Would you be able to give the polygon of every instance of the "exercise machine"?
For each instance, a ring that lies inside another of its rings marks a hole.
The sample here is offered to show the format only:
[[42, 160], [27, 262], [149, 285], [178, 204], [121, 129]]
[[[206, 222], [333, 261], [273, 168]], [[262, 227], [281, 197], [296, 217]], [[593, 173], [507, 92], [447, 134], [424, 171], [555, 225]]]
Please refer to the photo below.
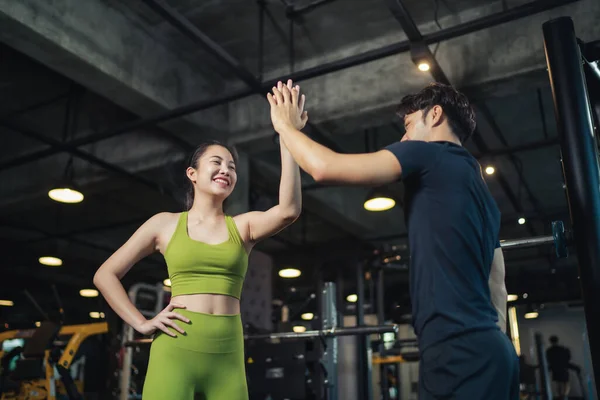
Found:
[[[60, 316], [59, 321], [52, 321], [28, 291], [24, 292], [45, 319], [37, 328], [5, 331], [0, 333], [0, 400], [58, 400], [62, 399], [77, 400], [81, 399], [84, 387], [82, 367], [76, 375], [78, 379], [73, 378], [74, 360], [82, 343], [89, 337], [109, 333], [108, 323], [104, 322], [74, 325], [64, 325], [64, 310], [61, 304], [56, 288], [52, 286], [53, 292], [59, 306]], [[2, 345], [5, 341], [19, 339], [24, 345], [15, 347], [5, 354], [2, 350]], [[83, 366], [84, 362], [77, 362], [78, 367]]]
[[[3, 368], [0, 374], [0, 386], [1, 400], [36, 400], [40, 399], [55, 400], [66, 398], [70, 400], [82, 398], [83, 386], [83, 379], [73, 380], [70, 368], [81, 344], [90, 336], [108, 333], [108, 324], [104, 322], [78, 325], [63, 326], [51, 321], [43, 321], [37, 329], [15, 330], [7, 331], [0, 333], [0, 344], [6, 340], [20, 338], [25, 339], [25, 345], [14, 349], [6, 355], [0, 351], [0, 356]], [[67, 337], [68, 341], [64, 349], [59, 340]], [[15, 368], [8, 368], [9, 364], [16, 358]]]

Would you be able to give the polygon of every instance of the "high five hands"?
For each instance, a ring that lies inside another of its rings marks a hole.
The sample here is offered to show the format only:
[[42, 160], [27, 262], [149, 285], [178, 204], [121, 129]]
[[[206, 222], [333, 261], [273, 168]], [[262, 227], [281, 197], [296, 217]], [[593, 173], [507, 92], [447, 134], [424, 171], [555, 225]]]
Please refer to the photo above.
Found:
[[271, 117], [274, 129], [279, 133], [286, 129], [293, 128], [300, 130], [305, 126], [308, 119], [307, 111], [304, 111], [305, 99], [305, 94], [300, 95], [300, 88], [298, 85], [294, 86], [292, 81], [288, 80], [287, 85], [279, 81], [276, 87], [271, 88], [273, 93], [266, 94], [271, 107]]

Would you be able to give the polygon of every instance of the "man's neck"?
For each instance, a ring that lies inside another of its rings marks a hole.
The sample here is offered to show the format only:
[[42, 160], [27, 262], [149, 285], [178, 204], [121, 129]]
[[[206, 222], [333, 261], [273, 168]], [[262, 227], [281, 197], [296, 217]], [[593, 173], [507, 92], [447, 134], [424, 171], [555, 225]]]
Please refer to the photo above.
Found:
[[456, 135], [455, 135], [450, 131], [446, 129], [442, 129], [438, 130], [435, 130], [430, 138], [430, 141], [441, 141], [450, 142], [460, 146], [462, 146], [462, 145], [460, 141]]

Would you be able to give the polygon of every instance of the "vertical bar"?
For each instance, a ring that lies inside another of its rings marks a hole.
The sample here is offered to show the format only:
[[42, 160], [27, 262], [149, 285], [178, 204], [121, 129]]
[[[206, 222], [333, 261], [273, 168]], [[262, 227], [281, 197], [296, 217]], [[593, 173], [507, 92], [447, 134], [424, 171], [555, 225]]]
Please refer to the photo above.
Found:
[[594, 123], [597, 130], [600, 126], [600, 61], [589, 62], [589, 59], [587, 63], [587, 67], [585, 70], [585, 77], [588, 83], [588, 91], [590, 98], [591, 106], [593, 111]]
[[373, 273], [370, 271], [364, 274], [368, 283], [368, 300], [369, 308], [372, 313], [376, 313], [376, 297], [375, 299], [376, 293], [375, 288], [376, 284], [375, 282], [376, 276], [373, 276]]
[[[357, 336], [357, 353], [358, 375], [357, 380], [358, 398], [362, 400], [368, 400], [372, 399], [371, 371], [370, 354], [370, 337], [367, 335]], [[356, 267], [357, 275], [357, 286], [356, 323], [356, 327], [364, 326], [364, 300], [365, 296], [364, 283], [364, 270], [363, 265], [359, 262]]]
[[[326, 348], [325, 350], [323, 364], [327, 373], [327, 378], [325, 382], [325, 391], [327, 400], [338, 400], [338, 348], [338, 337], [327, 337], [325, 340]], [[328, 329], [338, 327], [337, 295], [336, 284], [332, 282], [326, 282], [323, 287], [322, 294], [322, 305], [320, 309], [322, 324], [322, 329]]]
[[319, 313], [315, 328], [321, 330], [324, 328], [324, 323], [325, 315], [323, 315], [322, 311], [324, 308], [324, 292], [325, 294], [321, 268], [321, 267], [319, 265], [317, 273], [314, 279], [316, 279], [316, 297], [317, 309]]
[[[598, 399], [598, 392], [593, 380], [593, 372], [590, 358], [589, 339], [586, 332], [584, 326], [584, 331], [582, 332], [583, 346], [583, 359], [584, 357], [583, 366], [584, 376], [585, 378], [582, 383], [583, 390], [584, 394], [584, 399], [589, 400]], [[581, 381], [581, 374], [580, 379]]]
[[538, 369], [540, 374], [541, 390], [543, 400], [552, 400], [553, 394], [552, 395], [551, 383], [549, 375], [549, 371], [544, 349], [543, 341], [541, 333], [536, 332], [534, 337], [538, 359]]
[[579, 263], [580, 282], [582, 290], [592, 362], [596, 382], [600, 382], [600, 303], [600, 178], [597, 149], [581, 55], [574, 29], [573, 21], [568, 17], [562, 17], [543, 23], [544, 43], [550, 80], [555, 108], [555, 114], [560, 140], [567, 194], [571, 217], [575, 245]]
[[337, 314], [337, 325], [341, 327], [344, 326], [344, 313], [345, 309], [344, 304], [345, 304], [344, 293], [344, 270], [342, 267], [338, 267], [337, 272], [336, 283], [336, 287], [337, 299], [336, 303], [340, 305]]
[[[319, 400], [323, 398], [325, 388], [326, 362], [327, 340], [322, 340], [322, 352], [318, 361], [314, 362], [315, 366], [310, 380], [308, 380], [312, 385], [312, 389], [314, 394], [314, 398]], [[318, 265], [315, 280], [316, 278], [316, 298], [318, 317], [316, 321], [316, 326], [313, 325], [313, 329], [323, 330], [326, 317], [324, 311], [325, 296], [326, 292], [322, 277], [322, 269]], [[324, 368], [319, 368], [321, 366]]]
[[[377, 301], [377, 315], [378, 325], [384, 325], [385, 321], [384, 296], [384, 268], [379, 268], [377, 275], [376, 291]], [[389, 400], [389, 385], [386, 370], [386, 364], [381, 363], [380, 366], [380, 376], [381, 398], [383, 400]], [[383, 356], [385, 352], [384, 343], [384, 336], [382, 333], [379, 348], [380, 356]]]
[[[364, 341], [362, 336], [356, 337], [357, 343], [356, 349], [357, 353], [357, 388], [358, 398], [362, 398], [364, 394], [366, 382], [364, 380], [366, 366], [365, 363]], [[364, 302], [364, 285], [363, 268], [359, 261], [356, 268], [356, 278], [357, 288], [356, 293], [357, 297], [355, 313], [356, 315], [356, 326], [359, 327], [364, 325], [364, 310], [363, 306]]]

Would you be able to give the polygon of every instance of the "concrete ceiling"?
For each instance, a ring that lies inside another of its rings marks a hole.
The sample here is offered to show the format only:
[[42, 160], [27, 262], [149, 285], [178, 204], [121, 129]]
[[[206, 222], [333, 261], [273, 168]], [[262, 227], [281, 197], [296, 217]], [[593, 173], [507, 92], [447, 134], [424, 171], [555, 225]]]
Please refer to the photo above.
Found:
[[[191, 146], [210, 137], [233, 143], [247, 156], [248, 208], [266, 209], [276, 202], [280, 166], [266, 103], [261, 95], [247, 95], [248, 87], [229, 68], [141, 1], [92, 0], [20, 1], [0, 0], [0, 97], [0, 232], [5, 258], [0, 264], [4, 278], [0, 290], [8, 296], [22, 296], [23, 288], [34, 288], [43, 297], [51, 294], [47, 285], [54, 281], [68, 297], [77, 298], [78, 288], [90, 286], [94, 270], [146, 219], [157, 212], [181, 210], [184, 159]], [[430, 45], [449, 80], [470, 95], [478, 113], [478, 135], [485, 148], [473, 142], [466, 145], [484, 165], [493, 164], [499, 172], [488, 178], [488, 185], [503, 213], [502, 239], [548, 234], [552, 219], [569, 220], [563, 185], [551, 96], [545, 68], [541, 23], [556, 16], [569, 15], [574, 19], [579, 37], [586, 42], [600, 39], [600, 4], [591, 0], [582, 0]], [[315, 269], [324, 268], [324, 275], [335, 279], [339, 271], [345, 278], [344, 291], [353, 292], [355, 250], [395, 245], [406, 249], [406, 231], [400, 206], [383, 213], [369, 213], [361, 207], [368, 190], [361, 188], [318, 187], [305, 175], [305, 211], [298, 222], [258, 248], [274, 257], [277, 266], [294, 265], [306, 272], [293, 283], [276, 280], [275, 295], [293, 301], [314, 288]], [[408, 52], [400, 53], [301, 81], [319, 140], [347, 153], [378, 149], [401, 138], [403, 130], [392, 109], [402, 96], [425, 85], [433, 78], [416, 70]], [[408, 40], [383, 0], [330, 1], [294, 18], [294, 73]], [[258, 41], [260, 8], [257, 2], [170, 0], [167, 5], [212, 40], [255, 77], [259, 75]], [[578, 296], [576, 257], [556, 262], [547, 248], [507, 254], [509, 291], [545, 294], [556, 292], [556, 298], [528, 297], [534, 301], [571, 299]], [[524, 5], [527, 1], [405, 1], [405, 5], [423, 35]], [[264, 81], [291, 73], [289, 23], [285, 3], [299, 10], [311, 1], [266, 1], [263, 71]], [[83, 188], [87, 199], [78, 206], [57, 205], [47, 198], [47, 190], [63, 176], [66, 166], [71, 164], [75, 181]], [[115, 134], [113, 128], [189, 104], [227, 97], [231, 99], [201, 111]], [[154, 255], [129, 273], [126, 283], [142, 280], [154, 282], [167, 277], [162, 258]], [[394, 272], [386, 280], [388, 305], [406, 303], [406, 273]], [[53, 270], [39, 266], [36, 257], [49, 250], [63, 253], [66, 267]], [[0, 318], [32, 319], [31, 308], [11, 311], [0, 310]], [[77, 303], [71, 311], [75, 318], [85, 318], [88, 305]], [[84, 144], [76, 149], [61, 145], [74, 140]], [[538, 141], [544, 143], [522, 152], [517, 149]], [[401, 196], [400, 183], [390, 188]], [[516, 224], [519, 217], [528, 218], [525, 225]]]

